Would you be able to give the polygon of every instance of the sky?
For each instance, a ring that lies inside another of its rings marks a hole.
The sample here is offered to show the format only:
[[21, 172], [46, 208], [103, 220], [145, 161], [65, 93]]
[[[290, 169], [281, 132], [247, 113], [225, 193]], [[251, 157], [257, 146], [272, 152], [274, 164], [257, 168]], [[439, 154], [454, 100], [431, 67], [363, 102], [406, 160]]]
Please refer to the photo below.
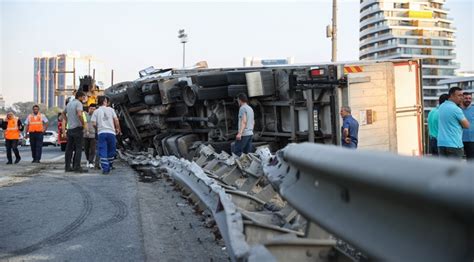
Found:
[[[265, 0], [243, 1], [120, 1], [20, 1], [0, 0], [0, 91], [8, 105], [18, 101], [33, 101], [33, 58], [46, 51], [57, 54], [75, 50], [84, 55], [91, 55], [105, 62], [107, 69], [114, 69], [114, 82], [136, 79], [140, 70], [150, 66], [158, 68], [180, 67], [182, 62], [182, 46], [177, 37], [179, 29], [184, 28], [190, 40], [186, 45], [186, 64], [190, 65], [205, 59], [211, 67], [221, 67], [242, 66], [244, 57], [277, 58], [294, 57], [296, 63], [314, 63], [331, 61], [331, 41], [326, 36], [326, 25], [331, 23], [331, 0], [310, 0], [275, 1]], [[446, 0], [457, 31], [456, 54], [462, 70], [474, 70], [474, 28], [474, 3], [470, 0]], [[338, 61], [358, 61], [359, 33], [359, 0], [339, 0], [338, 19]]]

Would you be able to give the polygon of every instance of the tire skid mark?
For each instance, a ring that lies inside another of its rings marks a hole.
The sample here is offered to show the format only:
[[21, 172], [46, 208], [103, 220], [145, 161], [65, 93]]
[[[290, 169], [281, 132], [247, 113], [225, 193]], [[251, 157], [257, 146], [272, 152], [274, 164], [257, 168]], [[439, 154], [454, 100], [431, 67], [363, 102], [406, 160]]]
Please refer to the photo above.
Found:
[[91, 195], [85, 190], [79, 184], [75, 182], [67, 181], [71, 183], [80, 194], [82, 198], [83, 202], [83, 206], [79, 215], [75, 220], [60, 231], [46, 238], [45, 238], [34, 244], [23, 248], [12, 251], [6, 256], [2, 256], [1, 258], [9, 258], [15, 256], [21, 255], [25, 255], [42, 248], [48, 246], [52, 246], [66, 241], [72, 238], [75, 231], [84, 223], [87, 218], [91, 213], [93, 205]]
[[106, 228], [122, 221], [128, 216], [128, 207], [123, 201], [115, 199], [99, 191], [96, 191], [97, 193], [109, 201], [113, 205], [115, 210], [114, 215], [110, 218], [100, 223], [96, 224], [90, 228], [86, 230], [78, 232], [76, 236], [81, 236], [86, 234], [93, 233]]
[[94, 193], [97, 193], [112, 204], [114, 208], [114, 213], [112, 217], [104, 221], [94, 225], [88, 229], [80, 231], [77, 230], [85, 221], [92, 211], [93, 204], [91, 195], [76, 181], [59, 177], [53, 177], [56, 179], [70, 183], [78, 190], [82, 197], [83, 201], [83, 207], [80, 214], [72, 223], [68, 225], [62, 230], [30, 246], [12, 251], [5, 256], [0, 256], [0, 259], [9, 258], [16, 256], [28, 254], [44, 247], [56, 245], [74, 238], [99, 231], [122, 221], [127, 217], [129, 213], [127, 205], [122, 201], [111, 196], [97, 189]]

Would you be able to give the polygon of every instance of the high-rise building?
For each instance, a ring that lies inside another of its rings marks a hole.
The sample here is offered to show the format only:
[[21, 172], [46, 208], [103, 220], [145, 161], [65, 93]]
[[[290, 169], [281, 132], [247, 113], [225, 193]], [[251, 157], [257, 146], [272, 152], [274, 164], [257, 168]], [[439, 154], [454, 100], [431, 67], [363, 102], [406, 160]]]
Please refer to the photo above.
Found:
[[445, 0], [360, 0], [360, 60], [398, 59], [409, 58], [417, 58], [422, 59], [422, 71], [424, 102], [425, 110], [430, 110], [437, 105], [439, 93], [446, 91], [443, 86], [438, 86], [438, 80], [454, 77], [458, 64], [452, 61], [456, 58], [454, 51], [455, 29], [452, 25], [452, 18], [448, 17], [448, 9], [444, 7]]
[[34, 58], [34, 88], [33, 92], [34, 102], [40, 104], [44, 104], [47, 108], [56, 107], [65, 107], [66, 91], [79, 88], [79, 79], [87, 74], [95, 77], [96, 82], [99, 87], [106, 87], [106, 73], [104, 63], [90, 56], [81, 56], [77, 53], [55, 55], [55, 56], [46, 55]]

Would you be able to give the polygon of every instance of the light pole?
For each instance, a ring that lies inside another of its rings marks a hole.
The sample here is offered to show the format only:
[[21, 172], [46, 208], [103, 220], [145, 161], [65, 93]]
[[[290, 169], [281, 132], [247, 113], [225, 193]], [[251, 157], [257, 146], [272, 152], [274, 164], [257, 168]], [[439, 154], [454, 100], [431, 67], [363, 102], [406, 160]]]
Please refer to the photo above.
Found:
[[180, 29], [178, 32], [178, 37], [183, 45], [183, 64], [182, 66], [184, 69], [185, 65], [185, 45], [188, 41], [188, 35], [186, 34], [184, 29]]
[[332, 48], [331, 55], [331, 60], [332, 62], [336, 62], [337, 58], [337, 0], [332, 0], [332, 24], [327, 26], [327, 37], [332, 39], [331, 40], [331, 44]]
[[332, 13], [332, 54], [331, 58], [332, 62], [336, 62], [337, 58], [337, 0], [333, 0]]

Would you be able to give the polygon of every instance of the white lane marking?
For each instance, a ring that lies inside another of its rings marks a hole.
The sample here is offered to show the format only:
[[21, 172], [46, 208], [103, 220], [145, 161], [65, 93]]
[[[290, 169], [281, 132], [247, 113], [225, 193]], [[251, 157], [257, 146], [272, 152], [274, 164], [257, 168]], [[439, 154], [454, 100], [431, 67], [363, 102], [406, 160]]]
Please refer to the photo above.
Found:
[[44, 162], [55, 162], [64, 158], [66, 156], [63, 154], [60, 155], [56, 157], [51, 159], [48, 159]]

